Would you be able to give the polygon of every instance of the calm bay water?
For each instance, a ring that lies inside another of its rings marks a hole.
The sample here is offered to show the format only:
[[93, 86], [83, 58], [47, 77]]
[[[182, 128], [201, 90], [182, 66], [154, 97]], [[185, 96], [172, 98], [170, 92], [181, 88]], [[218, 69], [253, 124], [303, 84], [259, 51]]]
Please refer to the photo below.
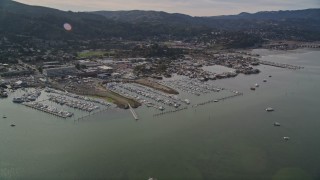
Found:
[[[217, 86], [238, 90], [245, 95], [221, 102], [182, 111], [178, 113], [157, 117], [152, 116], [158, 111], [142, 107], [136, 111], [141, 120], [134, 121], [129, 111], [113, 109], [77, 122], [72, 119], [64, 120], [12, 103], [10, 98], [0, 100], [0, 179], [146, 179], [154, 177], [160, 180], [165, 179], [292, 179], [320, 179], [320, 122], [319, 113], [320, 99], [317, 95], [320, 91], [320, 51], [310, 51], [304, 50], [290, 51], [285, 54], [260, 50], [255, 50], [264, 55], [261, 59], [302, 66], [306, 68], [296, 71], [266, 66], [259, 66], [263, 73], [257, 75], [240, 75], [233, 79], [218, 80], [214, 82]], [[257, 82], [260, 86], [255, 92], [248, 89]], [[264, 109], [269, 106], [274, 108], [276, 112], [268, 113]], [[213, 99], [216, 95], [208, 95], [198, 100]], [[277, 128], [272, 125], [275, 121], [280, 122], [282, 126]], [[287, 142], [282, 141], [284, 136], [288, 136], [292, 139]], [[17, 127], [11, 128], [10, 123], [15, 123]], [[263, 79], [268, 79], [268, 83], [262, 83]], [[2, 119], [4, 113], [8, 118]], [[272, 74], [272, 78], [267, 77]]]

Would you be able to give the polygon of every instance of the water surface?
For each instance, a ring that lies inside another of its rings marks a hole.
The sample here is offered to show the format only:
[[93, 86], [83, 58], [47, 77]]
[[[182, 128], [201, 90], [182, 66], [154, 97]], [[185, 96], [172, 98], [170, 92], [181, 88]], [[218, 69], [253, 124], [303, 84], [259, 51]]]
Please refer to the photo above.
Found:
[[[137, 110], [140, 120], [135, 122], [129, 111], [113, 109], [79, 121], [72, 119], [61, 119], [11, 102], [10, 98], [0, 100], [0, 179], [146, 179], [153, 176], [160, 180], [165, 179], [279, 179], [287, 178], [292, 179], [320, 179], [320, 124], [319, 111], [320, 99], [317, 95], [320, 91], [320, 51], [297, 50], [283, 53], [258, 50], [264, 55], [261, 59], [302, 66], [306, 68], [298, 71], [266, 66], [258, 66], [262, 72], [258, 75], [241, 75], [231, 79], [218, 80], [213, 82], [218, 86], [237, 90], [245, 94], [242, 96], [196, 108], [190, 108], [185, 111], [154, 118], [153, 114], [159, 111], [145, 107]], [[215, 95], [210, 95], [199, 98], [189, 97], [194, 101], [200, 101], [215, 97]], [[255, 92], [248, 89], [257, 82], [260, 86]], [[276, 112], [266, 113], [265, 108], [270, 106], [274, 108]], [[291, 141], [283, 142], [283, 136], [291, 136]], [[272, 125], [275, 121], [280, 122], [282, 126], [277, 128]], [[15, 123], [17, 127], [11, 128], [10, 123]], [[2, 119], [4, 113], [8, 118]], [[269, 80], [263, 84], [263, 79]]]

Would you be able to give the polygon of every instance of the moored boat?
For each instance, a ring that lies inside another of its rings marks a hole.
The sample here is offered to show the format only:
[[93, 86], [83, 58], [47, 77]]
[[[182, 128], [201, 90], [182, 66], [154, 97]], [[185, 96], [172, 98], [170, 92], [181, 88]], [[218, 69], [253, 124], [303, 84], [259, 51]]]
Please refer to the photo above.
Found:
[[280, 123], [278, 122], [274, 122], [274, 124], [272, 125], [276, 126], [280, 126]]
[[12, 101], [15, 103], [21, 103], [25, 101], [20, 97], [14, 97]]
[[267, 113], [268, 112], [270, 112], [274, 111], [274, 109], [270, 107], [266, 108]]
[[284, 137], [282, 138], [286, 141], [290, 140], [290, 137]]

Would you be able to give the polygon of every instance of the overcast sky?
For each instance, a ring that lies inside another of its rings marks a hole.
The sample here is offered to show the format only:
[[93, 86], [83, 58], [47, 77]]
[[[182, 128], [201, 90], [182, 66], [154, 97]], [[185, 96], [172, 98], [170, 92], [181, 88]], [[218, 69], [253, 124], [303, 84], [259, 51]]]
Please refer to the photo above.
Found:
[[284, 10], [290, 10], [312, 8], [320, 8], [320, 0], [16, 0], [16, 1], [28, 4], [45, 6], [63, 10], [82, 11], [109, 10], [149, 10], [164, 11], [174, 13], [182, 13], [197, 16], [209, 16], [220, 15], [237, 14], [241, 12], [254, 12], [261, 11]]

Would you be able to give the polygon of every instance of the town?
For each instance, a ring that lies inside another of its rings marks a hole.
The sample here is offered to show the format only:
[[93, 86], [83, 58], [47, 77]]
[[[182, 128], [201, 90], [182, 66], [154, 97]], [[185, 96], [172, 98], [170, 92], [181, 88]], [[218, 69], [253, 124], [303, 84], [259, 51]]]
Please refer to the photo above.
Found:
[[[67, 92], [79, 96], [95, 97], [101, 99], [103, 104], [112, 103], [121, 108], [138, 107], [144, 104], [149, 107], [153, 107], [161, 111], [171, 107], [174, 109], [181, 108], [190, 104], [190, 99], [182, 99], [176, 96], [181, 91], [198, 96], [204, 93], [220, 91], [224, 88], [215, 87], [205, 82], [221, 79], [232, 78], [240, 74], [250, 75], [260, 73], [258, 66], [261, 64], [291, 69], [299, 69], [303, 67], [263, 61], [259, 59], [260, 55], [251, 53], [250, 49], [215, 49], [210, 46], [188, 43], [180, 41], [150, 43], [146, 42], [114, 41], [114, 48], [102, 49], [88, 49], [77, 52], [51, 49], [45, 52], [35, 47], [17, 48], [7, 40], [2, 40], [0, 44], [4, 47], [2, 53], [21, 55], [0, 64], [1, 86], [1, 97], [5, 98], [12, 91], [22, 88], [46, 89], [50, 88], [54, 91]], [[265, 48], [280, 50], [286, 50], [298, 48], [319, 48], [320, 44], [310, 43], [287, 43], [279, 42], [264, 45]], [[97, 105], [78, 102], [66, 103], [66, 96], [49, 95], [50, 99], [57, 103], [62, 103], [86, 111], [93, 111], [99, 109]], [[181, 82], [169, 80], [174, 76], [184, 77]], [[19, 97], [18, 103], [27, 102], [31, 99]], [[120, 44], [127, 44], [127, 48], [117, 48]], [[64, 113], [63, 117], [71, 116], [71, 113]], [[28, 105], [39, 108], [39, 104]], [[214, 98], [211, 102], [217, 102]], [[239, 93], [234, 90], [235, 95]]]

